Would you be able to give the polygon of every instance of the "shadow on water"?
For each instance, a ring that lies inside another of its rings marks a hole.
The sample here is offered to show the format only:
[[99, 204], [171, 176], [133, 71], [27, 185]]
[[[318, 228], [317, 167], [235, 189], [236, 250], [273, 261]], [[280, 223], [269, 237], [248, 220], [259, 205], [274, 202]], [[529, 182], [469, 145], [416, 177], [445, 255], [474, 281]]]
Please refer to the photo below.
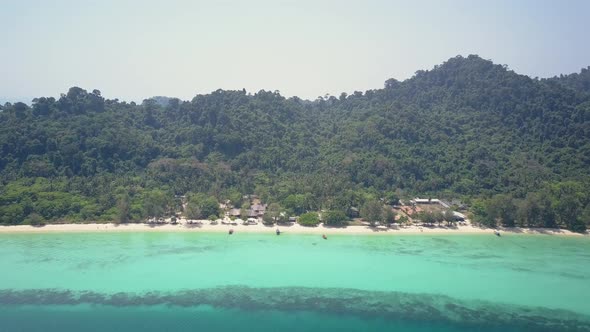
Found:
[[121, 308], [159, 306], [194, 307], [206, 305], [216, 308], [236, 309], [254, 312], [268, 310], [276, 310], [288, 313], [304, 311], [347, 317], [356, 317], [397, 321], [428, 323], [435, 325], [441, 324], [463, 330], [486, 331], [509, 326], [513, 331], [566, 332], [590, 331], [590, 317], [568, 311], [493, 303], [489, 302], [460, 300], [445, 296], [430, 294], [412, 294], [397, 292], [383, 292], [333, 288], [303, 288], [297, 287], [275, 288], [252, 288], [240, 286], [225, 287], [169, 292], [125, 293], [105, 294], [97, 292], [43, 289], [37, 290], [0, 290], [0, 305], [5, 306], [37, 305], [52, 306], [58, 305], [67, 306], [86, 304]]

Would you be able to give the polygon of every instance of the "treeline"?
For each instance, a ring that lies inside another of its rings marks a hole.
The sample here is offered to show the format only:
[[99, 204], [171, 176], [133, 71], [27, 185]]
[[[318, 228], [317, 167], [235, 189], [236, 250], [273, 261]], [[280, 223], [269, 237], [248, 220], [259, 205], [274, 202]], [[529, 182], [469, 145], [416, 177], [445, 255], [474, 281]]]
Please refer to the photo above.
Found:
[[[498, 195], [507, 195], [519, 204], [528, 198], [560, 183], [586, 184], [590, 175], [590, 99], [588, 71], [546, 80], [532, 79], [475, 56], [453, 58], [429, 71], [418, 71], [415, 76], [402, 82], [392, 79], [386, 81], [384, 88], [346, 95], [321, 97], [314, 101], [283, 97], [277, 92], [216, 91], [207, 95], [198, 95], [190, 101], [160, 97], [138, 104], [103, 98], [99, 90], [88, 91], [74, 87], [59, 98], [36, 98], [30, 106], [20, 103], [2, 105], [0, 112], [0, 213], [1, 223], [22, 223], [42, 217], [47, 220], [112, 220], [123, 207], [129, 206], [129, 221], [145, 218], [144, 200], [148, 192], [158, 191], [173, 201], [176, 196], [197, 192], [222, 202], [255, 193], [264, 201], [289, 206], [298, 214], [321, 209], [347, 212], [353, 207], [360, 208], [366, 201], [392, 195], [399, 197], [437, 195], [449, 198], [479, 198], [484, 202]], [[587, 210], [587, 200], [579, 199], [579, 211]], [[581, 212], [576, 217], [586, 221]]]
[[[217, 195], [195, 192], [189, 192], [184, 195], [175, 195], [170, 186], [141, 182], [139, 178], [125, 180], [112, 175], [89, 177], [24, 178], [16, 180], [2, 186], [2, 195], [0, 195], [0, 224], [29, 224], [36, 225], [57, 221], [80, 222], [88, 221], [105, 222], [134, 222], [150, 219], [166, 218], [174, 215], [181, 210], [188, 219], [216, 219], [224, 215], [219, 203], [229, 202], [230, 206], [246, 209], [250, 207], [250, 200], [240, 192], [232, 188], [220, 191]], [[379, 201], [380, 206], [397, 203], [399, 198], [393, 193], [388, 193], [383, 200], [378, 193], [364, 190], [354, 191], [350, 190], [341, 196], [347, 200], [327, 202], [322, 205], [313, 194], [289, 194], [280, 199], [267, 195], [262, 198], [276, 207], [269, 216], [276, 218], [281, 213], [285, 218], [302, 215], [309, 211], [316, 211], [322, 208], [331, 209], [327, 215], [338, 216], [327, 223], [336, 226], [341, 225], [352, 217], [358, 215], [360, 208], [369, 221], [378, 222], [383, 220], [371, 217], [376, 212], [368, 212], [371, 208], [364, 208]], [[356, 206], [360, 207], [356, 211], [351, 208]]]
[[528, 193], [525, 198], [516, 198], [509, 194], [500, 194], [487, 199], [478, 199], [473, 202], [471, 209], [474, 221], [486, 226], [493, 227], [500, 225], [507, 227], [527, 227], [566, 228], [580, 233], [586, 230], [588, 220], [590, 220], [590, 183], [563, 182], [545, 186], [541, 191]]

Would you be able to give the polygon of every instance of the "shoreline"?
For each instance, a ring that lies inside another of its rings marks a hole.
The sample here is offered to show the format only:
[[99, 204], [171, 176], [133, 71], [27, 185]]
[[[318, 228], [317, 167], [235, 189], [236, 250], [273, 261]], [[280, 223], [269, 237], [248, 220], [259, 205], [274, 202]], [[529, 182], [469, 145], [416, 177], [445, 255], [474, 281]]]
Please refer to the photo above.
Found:
[[[175, 225], [169, 224], [158, 225], [142, 223], [116, 224], [111, 223], [99, 224], [75, 224], [49, 224], [42, 226], [19, 225], [9, 226], [0, 226], [0, 234], [29, 233], [94, 233], [123, 232], [175, 232], [228, 233], [230, 229], [234, 229], [234, 234], [245, 233], [275, 234], [277, 227], [283, 234], [318, 234], [335, 235], [339, 234], [358, 235], [389, 235], [412, 234], [488, 234], [493, 235], [495, 229], [489, 228], [482, 228], [470, 225], [465, 225], [453, 227], [444, 227], [396, 226], [390, 228], [365, 226], [327, 227], [322, 225], [315, 227], [305, 227], [298, 224], [266, 226], [262, 224], [252, 225], [226, 225], [222, 224], [212, 225], [205, 223], [201, 225], [180, 223]], [[516, 228], [496, 228], [502, 233], [514, 235], [542, 235], [588, 237], [588, 233], [582, 234], [560, 229], [532, 228]]]

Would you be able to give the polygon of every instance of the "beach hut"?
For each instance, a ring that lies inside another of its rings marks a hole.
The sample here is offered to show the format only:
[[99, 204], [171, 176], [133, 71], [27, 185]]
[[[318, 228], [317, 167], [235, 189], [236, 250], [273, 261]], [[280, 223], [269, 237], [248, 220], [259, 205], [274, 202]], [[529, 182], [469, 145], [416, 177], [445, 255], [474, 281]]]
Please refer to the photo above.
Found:
[[233, 208], [225, 215], [229, 216], [238, 217], [241, 215], [241, 210], [237, 208]]

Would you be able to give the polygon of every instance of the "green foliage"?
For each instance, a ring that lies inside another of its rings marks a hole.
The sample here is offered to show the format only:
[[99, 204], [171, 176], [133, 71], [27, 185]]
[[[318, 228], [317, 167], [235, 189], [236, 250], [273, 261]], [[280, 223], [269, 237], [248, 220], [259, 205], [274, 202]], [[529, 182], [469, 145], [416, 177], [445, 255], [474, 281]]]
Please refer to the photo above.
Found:
[[144, 194], [144, 204], [143, 206], [145, 215], [151, 218], [162, 218], [167, 211], [169, 203], [169, 197], [165, 193], [160, 190], [152, 190]]
[[243, 201], [243, 197], [242, 193], [235, 188], [228, 188], [222, 195], [222, 200], [229, 200], [231, 204], [237, 207], [237, 206], [241, 206], [244, 202]]
[[488, 215], [486, 210], [485, 201], [479, 199], [473, 201], [471, 208], [472, 218], [471, 218], [473, 222], [489, 227], [496, 227], [496, 221], [490, 217]]
[[432, 213], [432, 217], [435, 223], [439, 224], [444, 221], [444, 213], [440, 211], [435, 211]]
[[290, 209], [294, 214], [299, 215], [305, 212], [309, 208], [308, 203], [310, 195], [298, 194], [291, 194], [286, 197], [283, 201], [283, 205], [286, 209]]
[[[87, 91], [75, 86], [59, 98], [36, 98], [30, 107], [21, 103], [3, 105], [0, 116], [0, 224], [20, 224], [34, 211], [48, 222], [63, 220], [138, 220], [146, 216], [158, 217], [180, 209], [173, 197], [195, 192], [206, 196], [190, 202], [185, 212], [202, 218], [220, 212], [213, 202], [229, 200], [239, 207], [244, 194], [257, 194], [264, 202], [275, 201], [296, 215], [321, 209], [347, 211], [384, 196], [386, 204], [394, 204], [402, 196], [447, 193], [474, 198], [473, 220], [485, 224], [558, 226], [573, 229], [587, 221], [582, 216], [589, 202], [590, 154], [590, 112], [589, 71], [543, 80], [531, 79], [474, 55], [452, 58], [429, 71], [420, 71], [405, 81], [387, 80], [384, 88], [312, 101], [283, 97], [277, 92], [215, 91], [186, 101], [160, 97], [137, 104], [105, 99], [98, 90]], [[129, 199], [122, 201], [117, 188], [128, 190]], [[382, 218], [370, 213], [373, 224]]]
[[203, 213], [203, 215], [213, 215], [217, 216], [221, 213], [220, 212], [219, 204], [216, 198], [212, 196], [210, 196], [200, 201], [200, 205], [201, 213]]
[[9, 205], [0, 206], [0, 222], [3, 224], [18, 224], [23, 221], [25, 216], [23, 207], [18, 204], [11, 204]]
[[383, 220], [383, 204], [377, 200], [369, 200], [363, 205], [360, 211], [360, 215], [364, 220], [369, 222], [371, 225], [375, 225], [375, 223]]
[[24, 219], [23, 224], [25, 224], [35, 226], [41, 226], [45, 224], [45, 220], [42, 216], [34, 212], [30, 214]]
[[189, 201], [186, 206], [185, 213], [186, 217], [191, 220], [202, 219], [203, 215], [203, 214], [197, 202]]
[[275, 221], [271, 215], [267, 213], [265, 213], [262, 218], [262, 220], [263, 224], [268, 225], [272, 225], [276, 222]]
[[516, 211], [516, 207], [514, 203], [513, 198], [508, 195], [501, 194], [493, 197], [487, 201], [486, 208], [486, 213], [488, 218], [500, 222], [504, 226], [508, 227], [512, 227], [515, 225]]
[[278, 218], [277, 223], [284, 224], [290, 223], [289, 222], [289, 216], [288, 212], [284, 211], [280, 214]]
[[271, 219], [273, 222], [273, 223], [278, 221], [281, 211], [281, 206], [277, 203], [273, 203], [269, 204], [266, 210], [265, 215], [268, 215]]
[[402, 225], [403, 225], [409, 222], [409, 218], [405, 215], [401, 215], [398, 220], [398, 222]]
[[245, 201], [241, 207], [240, 213], [240, 217], [244, 220], [245, 220], [248, 218], [249, 214], [250, 204], [246, 202]]
[[117, 217], [116, 222], [121, 223], [126, 223], [129, 221], [130, 215], [130, 199], [129, 195], [125, 193], [125, 194], [121, 195], [117, 203], [117, 207], [118, 213]]
[[400, 200], [398, 195], [394, 192], [387, 192], [385, 195], [386, 204], [391, 205], [398, 205]]
[[498, 223], [510, 227], [516, 225], [526, 227], [561, 227], [578, 232], [583, 232], [586, 228], [586, 219], [587, 212], [585, 207], [590, 201], [590, 195], [588, 191], [588, 182], [577, 182], [568, 181], [557, 183], [547, 184], [538, 192], [531, 192], [523, 199], [517, 199], [510, 195], [500, 194], [487, 199], [475, 201], [471, 209], [474, 221], [486, 226], [495, 227]]
[[587, 226], [586, 223], [579, 219], [576, 219], [574, 220], [568, 224], [568, 229], [574, 232], [582, 233], [586, 231], [587, 230]]
[[197, 194], [192, 194], [188, 195], [187, 210], [187, 216], [190, 219], [203, 219], [207, 218], [212, 215], [217, 216], [221, 213], [219, 203], [215, 197], [204, 194], [199, 193]]
[[430, 212], [426, 211], [421, 211], [419, 212], [418, 212], [415, 218], [416, 219], [420, 220], [423, 223], [431, 225], [432, 224], [436, 222], [436, 220], [434, 214]]
[[382, 220], [386, 225], [390, 225], [394, 223], [395, 223], [395, 219], [396, 215], [392, 208], [389, 206], [385, 206], [383, 209], [382, 216]]
[[545, 191], [537, 193], [531, 193], [527, 194], [526, 198], [519, 202], [517, 210], [517, 225], [524, 227], [547, 227], [551, 228], [557, 226], [553, 204], [549, 194]]
[[315, 212], [310, 212], [302, 214], [299, 218], [298, 223], [303, 226], [314, 227], [318, 225], [320, 221], [319, 218], [318, 214]]
[[327, 211], [322, 214], [322, 218], [324, 222], [324, 224], [331, 226], [341, 226], [346, 224], [348, 220], [348, 218], [344, 212], [342, 211], [337, 210], [333, 210], [331, 211]]
[[443, 220], [447, 222], [447, 224], [452, 224], [456, 222], [456, 218], [453, 212], [453, 210], [449, 209], [448, 209], [444, 211], [443, 216]]

